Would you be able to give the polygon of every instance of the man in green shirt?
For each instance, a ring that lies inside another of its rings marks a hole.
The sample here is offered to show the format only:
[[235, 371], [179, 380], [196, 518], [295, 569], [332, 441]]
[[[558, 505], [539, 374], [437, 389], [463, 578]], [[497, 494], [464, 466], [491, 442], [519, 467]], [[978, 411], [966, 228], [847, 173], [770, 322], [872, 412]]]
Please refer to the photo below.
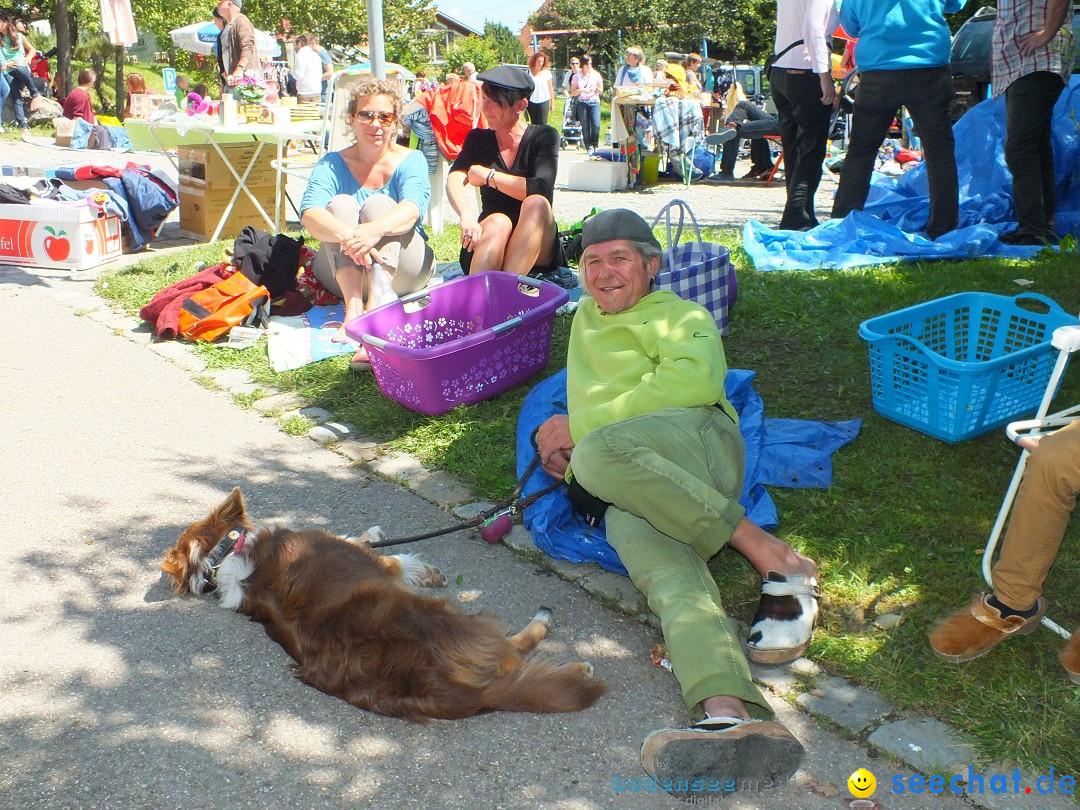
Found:
[[817, 564], [749, 521], [738, 501], [743, 485], [744, 449], [735, 411], [725, 395], [726, 360], [719, 332], [709, 311], [668, 291], [651, 289], [661, 262], [661, 247], [646, 222], [632, 211], [615, 208], [585, 220], [581, 269], [586, 291], [572, 324], [567, 363], [567, 414], [550, 417], [536, 432], [541, 462], [550, 476], [568, 478], [572, 503], [587, 518], [605, 517], [607, 539], [661, 621], [669, 658], [694, 724], [688, 728], [653, 731], [642, 745], [642, 764], [661, 788], [681, 798], [699, 798], [739, 789], [768, 787], [786, 781], [801, 763], [803, 747], [781, 724], [772, 721], [772, 710], [756, 686], [706, 562], [728, 544], [744, 555], [764, 578], [762, 601], [746, 645], [750, 657], [763, 663], [782, 663], [799, 657], [809, 644], [817, 608]]

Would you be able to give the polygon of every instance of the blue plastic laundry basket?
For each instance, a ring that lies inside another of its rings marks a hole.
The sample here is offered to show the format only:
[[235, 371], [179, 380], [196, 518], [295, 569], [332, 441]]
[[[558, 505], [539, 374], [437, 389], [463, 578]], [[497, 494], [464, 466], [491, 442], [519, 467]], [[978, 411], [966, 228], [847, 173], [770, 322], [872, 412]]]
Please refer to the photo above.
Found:
[[[1079, 322], [1050, 299], [1038, 294], [1025, 293], [1012, 297], [975, 292], [952, 295], [863, 321], [858, 334], [868, 341], [873, 408], [883, 416], [944, 441], [953, 442], [975, 437], [1036, 411], [1049, 382], [1057, 354], [1050, 341], [1056, 327]], [[1041, 313], [1025, 307], [1048, 310]]]

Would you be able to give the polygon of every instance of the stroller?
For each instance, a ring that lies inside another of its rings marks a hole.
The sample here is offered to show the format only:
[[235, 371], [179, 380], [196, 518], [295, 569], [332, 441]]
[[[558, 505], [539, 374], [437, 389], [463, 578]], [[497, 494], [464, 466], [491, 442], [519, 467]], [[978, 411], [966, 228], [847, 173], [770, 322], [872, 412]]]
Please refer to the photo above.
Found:
[[583, 141], [582, 128], [576, 116], [577, 106], [577, 99], [573, 97], [568, 97], [565, 106], [564, 122], [561, 131], [561, 137], [560, 148], [566, 149], [572, 144], [579, 149]]

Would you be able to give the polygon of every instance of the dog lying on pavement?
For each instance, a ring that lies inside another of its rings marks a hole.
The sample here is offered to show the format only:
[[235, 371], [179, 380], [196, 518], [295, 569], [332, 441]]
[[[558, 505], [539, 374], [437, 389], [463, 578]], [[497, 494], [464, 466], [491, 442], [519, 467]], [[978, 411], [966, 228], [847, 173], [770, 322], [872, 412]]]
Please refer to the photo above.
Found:
[[550, 615], [543, 610], [520, 632], [509, 637], [504, 622], [491, 614], [467, 614], [451, 601], [416, 593], [414, 586], [446, 584], [442, 574], [413, 555], [378, 556], [363, 544], [381, 539], [381, 530], [376, 526], [355, 542], [320, 530], [297, 531], [277, 526], [254, 526], [247, 516], [239, 487], [205, 519], [190, 525], [166, 555], [161, 568], [171, 578], [174, 594], [215, 592], [222, 606], [250, 616], [294, 659], [297, 678], [319, 690], [376, 713], [420, 722], [430, 718], [455, 719], [493, 711], [560, 712], [584, 710], [604, 693], [604, 683], [592, 678], [592, 665], [579, 662], [558, 666], [525, 657], [546, 636]]

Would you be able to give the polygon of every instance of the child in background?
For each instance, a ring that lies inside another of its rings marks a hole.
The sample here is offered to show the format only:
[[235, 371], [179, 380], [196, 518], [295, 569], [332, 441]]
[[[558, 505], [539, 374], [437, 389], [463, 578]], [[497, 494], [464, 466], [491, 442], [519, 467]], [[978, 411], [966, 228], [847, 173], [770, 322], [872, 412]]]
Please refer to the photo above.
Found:
[[126, 78], [126, 87], [127, 93], [124, 114], [125, 118], [131, 116], [131, 100], [133, 95], [145, 94], [149, 93], [144, 78], [140, 73], [129, 73]]

